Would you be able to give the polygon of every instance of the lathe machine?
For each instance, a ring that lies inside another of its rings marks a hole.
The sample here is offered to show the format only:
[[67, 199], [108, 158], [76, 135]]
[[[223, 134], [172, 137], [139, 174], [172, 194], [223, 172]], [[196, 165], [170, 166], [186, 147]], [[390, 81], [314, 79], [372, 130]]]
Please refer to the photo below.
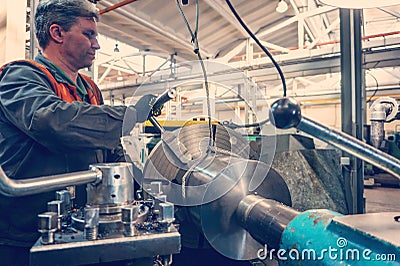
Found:
[[[339, 265], [400, 265], [400, 213], [345, 215], [323, 209], [300, 212], [290, 207], [291, 197], [286, 184], [280, 175], [266, 163], [247, 159], [247, 141], [236, 132], [221, 125], [212, 125], [214, 141], [209, 143], [209, 127], [202, 125], [195, 125], [164, 134], [162, 141], [155, 146], [145, 165], [142, 176], [133, 176], [132, 164], [124, 163], [91, 165], [89, 171], [22, 180], [11, 180], [0, 170], [0, 192], [10, 196], [26, 195], [59, 189], [55, 200], [48, 203], [48, 212], [39, 215], [39, 230], [42, 236], [31, 250], [31, 265], [73, 265], [132, 260], [133, 265], [153, 265], [154, 261], [162, 265], [170, 265], [170, 255], [180, 251], [180, 236], [174, 224], [174, 207], [187, 208], [194, 224], [204, 235], [213, 248], [227, 257], [238, 260], [276, 260], [282, 265]], [[285, 98], [273, 104], [270, 118], [276, 126], [281, 128], [296, 127], [377, 166], [385, 168], [399, 176], [400, 161], [344, 134], [327, 128], [301, 116], [300, 108], [294, 101]], [[64, 187], [87, 183], [87, 204], [81, 208], [71, 208], [71, 192]], [[143, 194], [133, 190], [133, 178], [142, 186]]]

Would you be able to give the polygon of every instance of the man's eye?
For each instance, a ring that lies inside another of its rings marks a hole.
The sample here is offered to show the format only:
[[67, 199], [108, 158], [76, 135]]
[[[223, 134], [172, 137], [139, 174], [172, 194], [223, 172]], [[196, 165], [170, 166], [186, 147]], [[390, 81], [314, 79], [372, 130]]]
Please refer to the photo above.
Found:
[[93, 33], [85, 32], [82, 34], [89, 39], [93, 38], [94, 36], [94, 34]]

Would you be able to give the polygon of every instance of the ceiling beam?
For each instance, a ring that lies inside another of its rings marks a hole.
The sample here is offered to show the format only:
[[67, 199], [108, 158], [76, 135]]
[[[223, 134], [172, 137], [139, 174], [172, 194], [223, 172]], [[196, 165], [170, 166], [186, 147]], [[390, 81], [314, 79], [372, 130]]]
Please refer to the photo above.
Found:
[[[307, 18], [322, 14], [333, 10], [338, 9], [335, 7], [326, 6], [322, 7], [311, 10], [305, 12], [299, 13], [283, 22], [278, 24], [259, 33], [255, 36], [259, 39], [274, 32], [278, 31], [290, 25], [290, 24], [298, 22], [299, 20], [303, 20]], [[232, 49], [232, 51], [226, 55], [221, 59], [221, 61], [228, 62], [231, 58], [239, 53], [246, 45], [246, 40], [237, 45], [237, 47]], [[253, 39], [251, 43], [255, 43]], [[235, 55], [234, 52], [238, 52]]]
[[[172, 32], [167, 28], [162, 26], [162, 21], [157, 24], [151, 22], [147, 17], [146, 19], [138, 15], [141, 13], [137, 10], [135, 10], [135, 14], [130, 13], [124, 9], [116, 9], [112, 12], [115, 12], [136, 23], [140, 25], [145, 29], [148, 30], [169, 41], [173, 41], [175, 43], [188, 51], [193, 52], [193, 45], [189, 41], [179, 38], [176, 33]], [[213, 55], [205, 49], [201, 49], [204, 56], [210, 57]], [[113, 5], [109, 1], [103, 0], [98, 3], [107, 6]]]
[[223, 0], [204, 0], [207, 4], [219, 14], [233, 26], [244, 36], [247, 38], [248, 34], [244, 28], [243, 30], [243, 28], [237, 20]]

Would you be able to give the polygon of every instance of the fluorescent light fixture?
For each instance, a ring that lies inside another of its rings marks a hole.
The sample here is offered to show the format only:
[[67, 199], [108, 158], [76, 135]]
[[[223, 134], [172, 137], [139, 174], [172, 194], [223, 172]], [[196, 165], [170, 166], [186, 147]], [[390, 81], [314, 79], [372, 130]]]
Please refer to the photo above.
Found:
[[284, 0], [280, 0], [276, 8], [276, 12], [281, 13], [283, 13], [287, 11], [288, 9], [288, 5]]
[[374, 8], [387, 6], [396, 5], [400, 5], [400, 1], [398, 0], [318, 0], [321, 2], [327, 5], [343, 8], [359, 9], [366, 8]]

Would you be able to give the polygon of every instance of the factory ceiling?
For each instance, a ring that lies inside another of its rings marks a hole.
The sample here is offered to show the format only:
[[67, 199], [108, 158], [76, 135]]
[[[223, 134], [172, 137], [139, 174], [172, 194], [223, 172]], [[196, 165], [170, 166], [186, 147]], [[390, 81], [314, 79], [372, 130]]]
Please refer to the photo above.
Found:
[[[115, 53], [103, 53], [103, 60], [98, 60], [99, 80], [104, 89], [117, 92], [119, 86], [108, 77], [128, 76], [132, 78], [134, 85], [143, 82], [144, 78], [153, 74], [153, 69], [146, 68], [143, 56], [159, 56], [166, 61], [160, 61], [159, 69], [169, 67], [172, 62], [180, 63], [197, 59], [188, 26], [195, 32], [196, 24], [196, 1], [168, 0], [99, 0], [96, 5], [100, 11], [99, 33], [111, 39], [137, 48], [137, 52], [121, 53], [115, 60]], [[340, 49], [340, 32], [339, 9], [334, 7], [324, 5], [316, 0], [285, 0], [288, 9], [277, 10], [278, 0], [231, 0], [231, 4], [244, 22], [260, 41], [275, 57], [279, 63], [293, 70], [287, 76], [303, 76], [338, 72], [338, 56]], [[254, 42], [235, 17], [225, 0], [199, 0], [197, 37], [202, 58], [217, 61], [253, 73], [256, 81], [277, 85], [279, 81], [272, 69], [271, 61]], [[398, 49], [400, 44], [400, 5], [362, 10], [363, 22], [363, 47], [368, 50], [377, 49], [391, 50]], [[397, 66], [400, 62], [392, 54], [380, 54], [378, 59], [371, 60], [370, 66], [385, 60], [389, 57], [391, 61], [384, 66]], [[311, 71], [307, 66], [307, 61], [331, 59], [328, 64], [311, 64], [323, 66], [325, 71]], [[141, 60], [141, 64], [136, 63], [136, 67], [131, 64], [134, 60]], [[267, 69], [264, 75], [259, 69]], [[182, 13], [188, 21], [186, 25]], [[126, 88], [126, 81], [121, 86]]]
[[[282, 67], [288, 82], [288, 87], [306, 86], [311, 88], [326, 87], [320, 80], [334, 77], [336, 81], [328, 81], [338, 87], [340, 59], [340, 31], [339, 8], [324, 5], [317, 0], [199, 0], [198, 12], [196, 12], [196, 0], [93, 0], [99, 10], [100, 16], [98, 31], [107, 42], [101, 41], [102, 48], [99, 52], [93, 68], [95, 78], [102, 90], [110, 92], [105, 94], [106, 98], [119, 97], [147, 81], [159, 82], [154, 78], [156, 71], [169, 70], [174, 66], [198, 59], [188, 25], [193, 33], [197, 28], [198, 46], [202, 59], [229, 65], [243, 71], [262, 87], [279, 88], [281, 84], [277, 73], [270, 60], [245, 30], [234, 15], [227, 2], [231, 4], [245, 24], [255, 35], [263, 46], [267, 48]], [[362, 26], [363, 50], [366, 54], [364, 61], [365, 68], [371, 70], [382, 68], [379, 74], [370, 72], [366, 87], [373, 86], [379, 82], [380, 86], [398, 86], [400, 78], [400, 55], [400, 17], [400, 5], [362, 10]], [[27, 0], [28, 6], [31, 2], [36, 0]]]

